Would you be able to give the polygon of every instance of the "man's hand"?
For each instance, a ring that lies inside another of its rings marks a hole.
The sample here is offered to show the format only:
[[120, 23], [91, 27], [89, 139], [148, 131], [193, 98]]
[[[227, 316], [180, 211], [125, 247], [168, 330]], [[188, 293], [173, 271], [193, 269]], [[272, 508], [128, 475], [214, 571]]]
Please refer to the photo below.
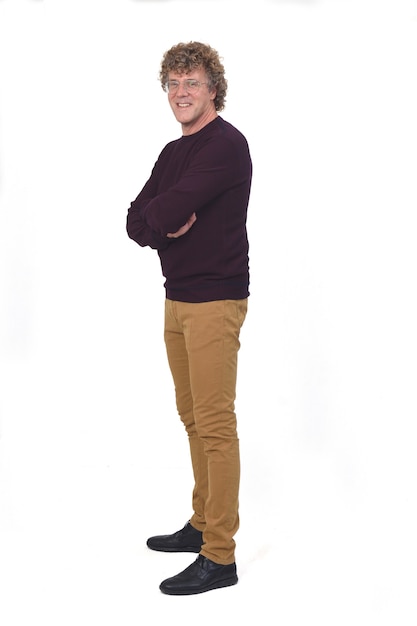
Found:
[[197, 218], [195, 213], [193, 213], [187, 221], [179, 230], [174, 233], [168, 233], [167, 236], [169, 238], [176, 238], [180, 237], [190, 230], [190, 229], [195, 222]]

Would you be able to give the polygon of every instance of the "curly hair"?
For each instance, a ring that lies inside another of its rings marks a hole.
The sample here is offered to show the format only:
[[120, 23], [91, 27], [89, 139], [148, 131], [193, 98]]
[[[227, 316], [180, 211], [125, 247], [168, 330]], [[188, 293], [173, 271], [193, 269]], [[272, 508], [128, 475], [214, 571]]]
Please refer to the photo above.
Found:
[[225, 105], [225, 98], [227, 90], [227, 81], [224, 75], [225, 71], [219, 56], [218, 52], [208, 45], [198, 42], [192, 42], [186, 43], [178, 43], [165, 52], [161, 64], [159, 78], [163, 89], [165, 90], [169, 72], [172, 71], [179, 74], [186, 74], [197, 68], [203, 68], [207, 74], [210, 91], [214, 89], [217, 91], [214, 101], [216, 111], [220, 111], [224, 109]]

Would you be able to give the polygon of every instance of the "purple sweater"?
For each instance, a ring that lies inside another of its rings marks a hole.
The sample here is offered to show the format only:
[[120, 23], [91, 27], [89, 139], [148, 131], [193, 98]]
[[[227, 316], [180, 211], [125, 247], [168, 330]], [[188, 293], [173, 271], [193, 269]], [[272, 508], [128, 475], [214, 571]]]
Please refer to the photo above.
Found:
[[[127, 234], [141, 246], [150, 246], [158, 251], [165, 280], [166, 298], [193, 303], [217, 300], [246, 298], [249, 294], [248, 244], [246, 222], [252, 175], [252, 163], [246, 138], [235, 128], [219, 116], [197, 133], [182, 137], [166, 145], [154, 166], [150, 177], [135, 201], [131, 203], [127, 218]], [[168, 238], [166, 233], [173, 233], [186, 223], [194, 211], [198, 219], [186, 234], [177, 238]]]

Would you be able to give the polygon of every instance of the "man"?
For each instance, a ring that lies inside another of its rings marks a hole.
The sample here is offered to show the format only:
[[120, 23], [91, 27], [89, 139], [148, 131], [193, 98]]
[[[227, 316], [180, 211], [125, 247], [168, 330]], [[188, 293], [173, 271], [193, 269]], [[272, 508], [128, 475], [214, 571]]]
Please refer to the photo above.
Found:
[[246, 140], [240, 132], [217, 114], [224, 108], [227, 83], [218, 53], [208, 45], [192, 42], [177, 44], [165, 53], [160, 67], [160, 80], [176, 119], [181, 124], [182, 136], [166, 145], [154, 166], [150, 177], [128, 211], [127, 234], [141, 246], [149, 246], [159, 253], [166, 291], [164, 339], [175, 388], [177, 409], [188, 435], [195, 484], [192, 498], [193, 516], [179, 532], [149, 538], [147, 544], [150, 549], [169, 552], [199, 552], [196, 560], [182, 572], [162, 582], [160, 588], [163, 593], [174, 595], [195, 594], [237, 583], [234, 536], [239, 526], [238, 499], [240, 470], [239, 447], [234, 407], [240, 330], [245, 318], [249, 293], [248, 245], [246, 223], [252, 173], [251, 158]]

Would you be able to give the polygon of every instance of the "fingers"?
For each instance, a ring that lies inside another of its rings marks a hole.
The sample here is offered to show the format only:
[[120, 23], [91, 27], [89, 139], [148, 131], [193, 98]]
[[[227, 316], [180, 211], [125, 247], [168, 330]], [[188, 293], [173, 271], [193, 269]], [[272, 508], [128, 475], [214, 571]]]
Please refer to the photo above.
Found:
[[187, 221], [179, 230], [174, 233], [168, 233], [167, 236], [169, 238], [177, 238], [183, 235], [190, 230], [190, 229], [197, 219], [195, 211]]

